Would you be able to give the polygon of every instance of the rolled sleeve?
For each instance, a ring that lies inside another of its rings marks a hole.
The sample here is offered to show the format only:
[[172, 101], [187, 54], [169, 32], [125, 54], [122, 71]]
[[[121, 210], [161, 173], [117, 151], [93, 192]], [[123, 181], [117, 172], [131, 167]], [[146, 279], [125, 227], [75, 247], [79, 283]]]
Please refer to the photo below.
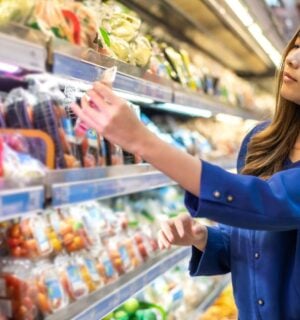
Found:
[[192, 247], [192, 254], [189, 266], [190, 276], [208, 275], [212, 275], [223, 274], [230, 272], [230, 264], [229, 239], [228, 235], [218, 228], [208, 227], [208, 238], [206, 248], [204, 252], [199, 251], [196, 247]]
[[190, 213], [194, 217], [205, 217], [227, 225], [249, 229], [281, 231], [300, 228], [300, 168], [289, 169], [275, 174], [268, 180], [263, 180], [256, 177], [229, 173], [221, 168], [203, 161], [202, 162], [202, 171], [200, 187], [201, 193], [198, 198], [187, 192], [185, 198], [185, 204]]

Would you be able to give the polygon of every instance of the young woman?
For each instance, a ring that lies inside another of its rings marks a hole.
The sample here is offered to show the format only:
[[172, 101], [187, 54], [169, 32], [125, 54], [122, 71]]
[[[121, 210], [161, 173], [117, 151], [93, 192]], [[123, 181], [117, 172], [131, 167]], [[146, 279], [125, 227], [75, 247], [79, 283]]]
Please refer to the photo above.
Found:
[[219, 228], [204, 227], [189, 216], [182, 216], [164, 223], [159, 234], [160, 248], [168, 248], [173, 244], [193, 247], [189, 270], [192, 276], [231, 273], [235, 297], [241, 320], [300, 320], [300, 314], [300, 29], [286, 49], [278, 79], [277, 105], [274, 117], [270, 123], [263, 123], [252, 130], [243, 141], [238, 160], [238, 170], [240, 174], [232, 174], [218, 167], [197, 159], [172, 147], [159, 139], [139, 122], [123, 100], [115, 96], [107, 86], [98, 82], [88, 94], [98, 109], [92, 109], [84, 97], [82, 109], [75, 105], [74, 110], [81, 119], [111, 141], [132, 153], [136, 153], [177, 182], [187, 191], [185, 201], [187, 207], [192, 217], [206, 217], [222, 224]]

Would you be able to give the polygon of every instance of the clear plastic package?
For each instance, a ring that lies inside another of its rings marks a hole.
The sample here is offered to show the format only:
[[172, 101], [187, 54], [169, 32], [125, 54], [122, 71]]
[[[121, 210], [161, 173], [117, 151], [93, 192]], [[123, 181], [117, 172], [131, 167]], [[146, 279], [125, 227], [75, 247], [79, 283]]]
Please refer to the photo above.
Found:
[[36, 266], [34, 270], [35, 280], [36, 286], [38, 290], [37, 297], [37, 303], [39, 308], [45, 317], [46, 316], [59, 310], [67, 306], [69, 301], [68, 296], [64, 289], [60, 279], [59, 274], [54, 265], [49, 262], [51, 261], [40, 261]]
[[88, 286], [82, 277], [80, 267], [77, 263], [74, 257], [70, 257], [63, 255], [56, 257], [55, 261], [55, 265], [60, 275], [61, 280], [64, 288], [72, 300], [76, 300], [88, 294], [89, 290]]
[[32, 265], [29, 260], [1, 258], [0, 265], [0, 305], [1, 311], [8, 320], [33, 320], [38, 316], [38, 310], [36, 304], [37, 294], [37, 290], [34, 283], [32, 273]]

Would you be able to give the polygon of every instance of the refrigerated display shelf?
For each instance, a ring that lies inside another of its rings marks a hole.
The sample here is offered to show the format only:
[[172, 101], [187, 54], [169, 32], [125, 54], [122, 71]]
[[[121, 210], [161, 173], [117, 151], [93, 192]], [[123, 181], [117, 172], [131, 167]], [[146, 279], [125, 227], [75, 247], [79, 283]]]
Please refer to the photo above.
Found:
[[[40, 181], [38, 185], [18, 187], [8, 184], [3, 179], [0, 189], [0, 220], [10, 219], [17, 216], [30, 212], [37, 212], [43, 210], [46, 206], [56, 207], [93, 200], [108, 198], [135, 193], [177, 184], [165, 175], [157, 170], [149, 164], [140, 164], [136, 165], [114, 166], [102, 168], [94, 168], [55, 170], [49, 172], [43, 181]], [[212, 162], [227, 169], [234, 168], [234, 159], [230, 157], [227, 161], [226, 158]]]
[[217, 99], [185, 89], [170, 80], [164, 79], [149, 73], [144, 69], [124, 63], [102, 55], [90, 48], [80, 47], [69, 43], [61, 39], [41, 40], [42, 34], [37, 31], [24, 27], [16, 25], [11, 25], [0, 28], [0, 42], [2, 49], [0, 55], [0, 62], [8, 63], [29, 71], [33, 71], [46, 72], [46, 66], [51, 65], [50, 72], [56, 75], [72, 78], [90, 83], [98, 79], [102, 73], [104, 69], [113, 66], [118, 66], [118, 72], [114, 84], [114, 88], [119, 91], [134, 96], [135, 102], [143, 102], [146, 97], [147, 100], [146, 104], [154, 104], [169, 103], [196, 109], [205, 109], [213, 115], [219, 113], [225, 113], [241, 117], [247, 119], [259, 119], [260, 115], [224, 103]]
[[151, 74], [140, 68], [101, 55], [94, 50], [80, 47], [71, 44], [65, 41], [56, 39], [53, 43], [53, 55], [51, 59], [52, 63], [52, 73], [56, 75], [65, 76], [88, 82], [92, 82], [100, 78], [103, 71], [107, 68], [113, 66], [118, 66], [118, 72], [113, 85], [114, 89], [134, 96], [135, 103], [139, 101], [143, 104], [144, 98], [151, 99], [144, 104], [153, 105], [159, 109], [161, 103], [170, 103], [195, 109], [195, 111], [204, 109], [211, 112], [211, 116], [220, 113], [224, 113], [248, 119], [260, 119], [260, 115], [252, 113], [246, 110], [240, 109], [228, 104], [224, 103], [216, 98], [207, 96], [184, 88], [173, 82]]
[[65, 205], [77, 203], [91, 200], [107, 198], [139, 192], [171, 185], [176, 183], [169, 178], [149, 165], [145, 164], [137, 165], [115, 166], [104, 168], [83, 169], [69, 170], [62, 170], [50, 173], [46, 179], [47, 197], [51, 199], [51, 205], [55, 207]]
[[107, 198], [139, 192], [176, 184], [171, 179], [147, 164], [137, 165], [115, 166], [102, 168], [55, 170], [48, 173], [43, 181], [39, 181], [39, 185], [27, 186], [17, 186], [11, 182], [1, 180], [0, 193], [0, 220], [7, 220], [31, 212], [38, 212], [44, 209], [45, 205], [55, 207], [93, 200]]
[[115, 282], [73, 303], [64, 309], [47, 318], [47, 320], [67, 320], [71, 319], [76, 320], [91, 320], [100, 319], [115, 309], [120, 305], [155, 279], [176, 265], [176, 264], [190, 255], [190, 248], [184, 248], [169, 251], [150, 260], [131, 272], [121, 277]]

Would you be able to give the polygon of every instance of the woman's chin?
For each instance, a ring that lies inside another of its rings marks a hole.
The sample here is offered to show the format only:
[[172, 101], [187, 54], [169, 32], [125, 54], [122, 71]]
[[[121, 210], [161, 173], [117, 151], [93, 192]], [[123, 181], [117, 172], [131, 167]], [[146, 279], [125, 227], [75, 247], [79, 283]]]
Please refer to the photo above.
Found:
[[286, 100], [294, 103], [299, 105], [300, 103], [300, 94], [298, 91], [297, 94], [294, 90], [290, 90], [286, 88], [282, 87], [280, 91], [280, 96]]

